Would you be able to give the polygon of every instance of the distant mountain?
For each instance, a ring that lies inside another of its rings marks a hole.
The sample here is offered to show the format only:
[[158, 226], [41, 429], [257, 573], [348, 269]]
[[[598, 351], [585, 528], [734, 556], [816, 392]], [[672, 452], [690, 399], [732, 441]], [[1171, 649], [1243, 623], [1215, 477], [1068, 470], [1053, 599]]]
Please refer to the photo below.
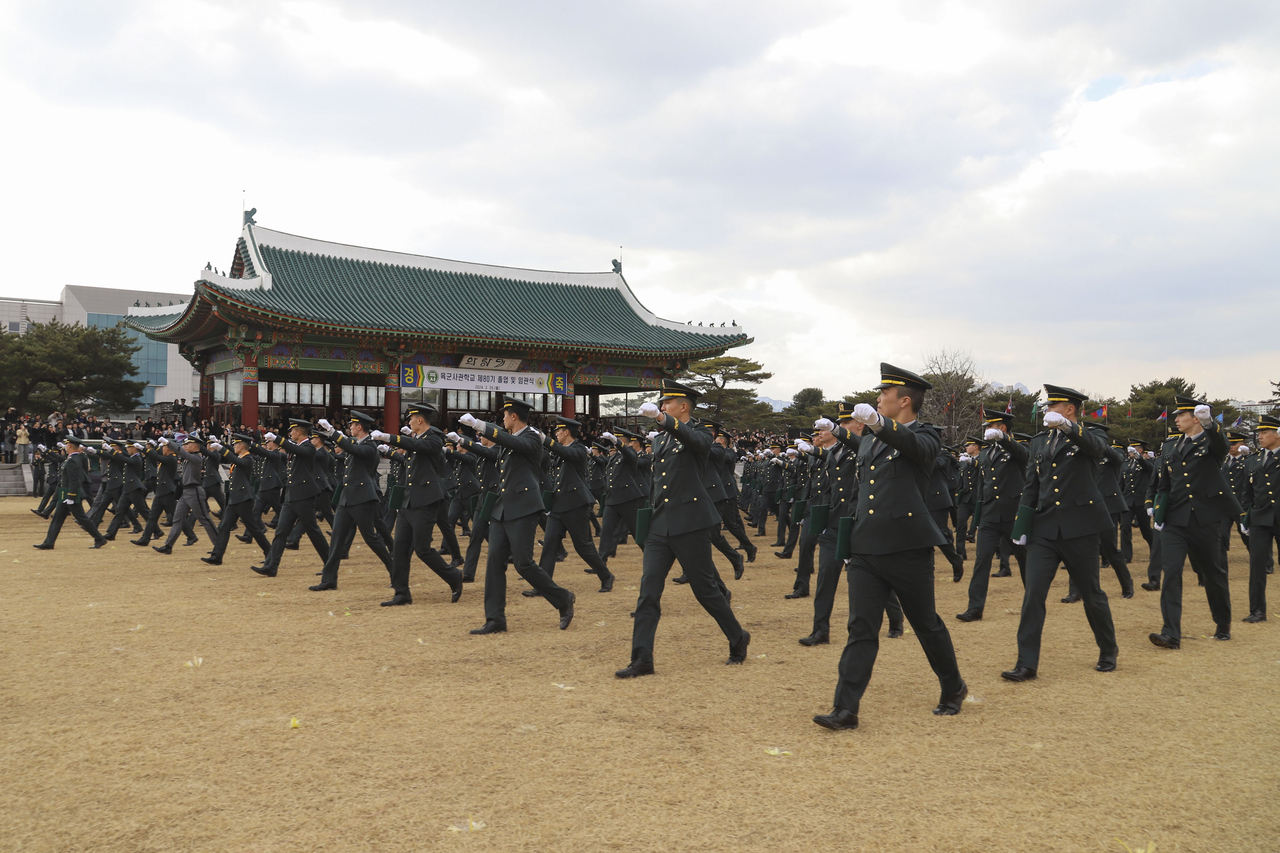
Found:
[[770, 404], [775, 412], [779, 412], [790, 405], [791, 401], [779, 400], [767, 397], [759, 396], [756, 398], [762, 402]]
[[999, 382], [993, 382], [988, 383], [988, 387], [997, 392], [1009, 389], [1024, 394], [1030, 394], [1031, 392], [1023, 383], [1015, 383], [1011, 386], [1007, 386]]

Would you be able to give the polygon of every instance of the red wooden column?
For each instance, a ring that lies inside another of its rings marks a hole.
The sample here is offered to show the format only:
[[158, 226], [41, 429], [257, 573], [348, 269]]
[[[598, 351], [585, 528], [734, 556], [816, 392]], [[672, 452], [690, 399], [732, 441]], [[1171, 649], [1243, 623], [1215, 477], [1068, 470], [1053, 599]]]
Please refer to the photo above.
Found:
[[241, 394], [241, 422], [250, 430], [255, 430], [259, 421], [258, 371], [257, 357], [251, 353], [244, 355], [244, 363]]
[[400, 427], [399, 419], [401, 406], [400, 401], [400, 377], [398, 367], [393, 373], [389, 373], [385, 376], [384, 387], [384, 411], [383, 415], [384, 431], [393, 434], [397, 433]]
[[576, 409], [575, 404], [575, 396], [572, 394], [567, 394], [562, 396], [562, 405], [561, 414], [563, 417], [572, 419], [575, 418]]

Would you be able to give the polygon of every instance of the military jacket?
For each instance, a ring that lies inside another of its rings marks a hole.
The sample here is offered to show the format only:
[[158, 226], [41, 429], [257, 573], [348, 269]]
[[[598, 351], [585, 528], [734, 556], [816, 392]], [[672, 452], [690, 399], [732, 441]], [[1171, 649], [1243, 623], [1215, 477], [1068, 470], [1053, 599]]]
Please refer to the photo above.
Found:
[[184, 491], [188, 487], [196, 488], [201, 487], [204, 480], [204, 471], [206, 456], [201, 452], [191, 453], [176, 442], [170, 445], [178, 459], [182, 460], [181, 479], [181, 487]]
[[956, 493], [958, 505], [974, 506], [977, 502], [977, 492], [979, 476], [979, 469], [977, 460], [970, 459], [958, 461], [957, 489]]
[[255, 493], [253, 470], [253, 456], [248, 454], [244, 457], [237, 456], [230, 448], [224, 447], [219, 455], [221, 464], [229, 466], [230, 474], [226, 489], [228, 504], [236, 504], [254, 499]]
[[1104, 444], [1104, 454], [1097, 469], [1097, 484], [1109, 513], [1116, 514], [1126, 511], [1127, 503], [1122, 496], [1122, 470], [1125, 460], [1124, 453], [1110, 445], [1105, 432], [1099, 431], [1099, 436]]
[[[1096, 469], [1107, 447], [1100, 431], [1083, 428], [1078, 424], [1071, 424], [1068, 430], [1050, 429], [1033, 437], [1020, 504], [1036, 508], [1031, 536], [1050, 540], [1075, 538], [1098, 534], [1111, 529], [1111, 518], [1097, 485]], [[1051, 439], [1056, 435], [1056, 447], [1050, 451]]]
[[1222, 471], [1233, 493], [1242, 504], [1248, 486], [1251, 466], [1248, 461], [1248, 457], [1229, 455], [1222, 465]]
[[733, 451], [718, 444], [713, 444], [710, 457], [712, 464], [718, 465], [720, 469], [722, 482], [725, 488], [723, 499], [731, 499], [736, 500], [739, 496], [736, 469], [737, 460]]
[[926, 495], [926, 505], [929, 510], [934, 511], [949, 509], [954, 506], [947, 468], [948, 461], [954, 461], [949, 452], [941, 450], [941, 443], [939, 439], [939, 449], [931, 475]]
[[85, 454], [81, 453], [67, 454], [62, 467], [60, 485], [64, 499], [80, 500], [89, 496], [90, 482]]
[[381, 499], [378, 468], [380, 460], [380, 454], [373, 439], [367, 436], [358, 440], [339, 433], [334, 441], [343, 449], [346, 460], [346, 464], [342, 479], [342, 489], [337, 506], [353, 506]]
[[269, 490], [284, 487], [286, 480], [286, 469], [288, 462], [288, 456], [283, 450], [270, 450], [260, 445], [253, 445], [249, 451], [256, 457], [261, 458], [262, 464], [259, 475], [259, 490]]
[[1220, 468], [1230, 448], [1217, 424], [1212, 422], [1211, 426], [1193, 438], [1181, 437], [1162, 456], [1157, 491], [1168, 494], [1164, 523], [1182, 527], [1216, 524], [1227, 519], [1236, 521], [1242, 509]]
[[936, 428], [918, 420], [905, 427], [894, 420], [887, 420], [877, 434], [868, 428], [862, 437], [857, 456], [858, 486], [856, 518], [850, 542], [853, 554], [881, 555], [936, 546], [947, 541], [932, 519], [928, 501], [942, 442]]
[[557, 461], [552, 480], [555, 496], [550, 512], [552, 516], [558, 516], [562, 513], [593, 503], [595, 499], [587, 484], [590, 468], [590, 454], [585, 444], [576, 440], [568, 446], [562, 445], [549, 436], [544, 436], [543, 445]]
[[1031, 454], [1027, 447], [1007, 436], [997, 442], [989, 444], [980, 451], [975, 467], [977, 471], [975, 498], [982, 506], [980, 528], [999, 529], [1002, 525], [1011, 524], [1016, 517], [1026, 475], [1026, 467]]
[[154, 492], [157, 499], [178, 492], [177, 475], [177, 467], [178, 461], [176, 457], [163, 454], [158, 448], [153, 448], [146, 451], [147, 458], [156, 465], [156, 482]]
[[393, 435], [388, 443], [411, 454], [401, 508], [423, 508], [442, 501], [446, 496], [444, 471], [446, 467], [444, 451], [444, 434], [438, 427], [430, 426], [423, 434], [409, 436]]
[[492, 520], [509, 521], [545, 511], [542, 499], [542, 467], [546, 452], [543, 446], [544, 435], [534, 428], [526, 425], [518, 434], [512, 434], [492, 423], [485, 423], [484, 436], [499, 446], [498, 467], [500, 476], [499, 495], [491, 516]]
[[857, 514], [859, 485], [858, 452], [865, 439], [837, 424], [833, 433], [838, 443], [827, 450], [828, 457], [825, 477], [827, 485], [827, 499], [825, 503], [832, 507], [828, 517], [828, 530], [837, 531], [840, 518], [853, 517]]
[[132, 492], [143, 488], [143, 476], [145, 469], [145, 460], [141, 453], [130, 456], [128, 451], [104, 446], [102, 453], [108, 460], [112, 480], [115, 485], [102, 484], [108, 488], [121, 488], [124, 494], [128, 494]]
[[[785, 478], [785, 461], [776, 456], [764, 461], [761, 473], [763, 481], [760, 488], [765, 494], [779, 491], [783, 486]], [[773, 461], [778, 459], [778, 465]]]
[[479, 457], [478, 474], [482, 492], [498, 492], [501, 487], [501, 474], [498, 447], [486, 447], [479, 442], [469, 438], [462, 438], [462, 444], [467, 448], [468, 454], [474, 454]]
[[479, 456], [469, 452], [465, 453], [453, 451], [446, 451], [447, 458], [452, 464], [457, 491], [456, 496], [460, 499], [467, 499], [480, 493], [481, 485], [478, 473], [481, 460]]
[[1122, 471], [1122, 495], [1126, 501], [1127, 508], [1136, 511], [1141, 510], [1150, 481], [1153, 468], [1152, 462], [1143, 457], [1137, 457], [1129, 456]]
[[713, 437], [710, 430], [692, 422], [683, 422], [666, 415], [659, 425], [659, 435], [653, 439], [653, 484], [650, 496], [653, 512], [649, 535], [674, 536], [708, 528], [721, 522], [720, 515], [705, 487], [706, 473]]
[[327, 483], [317, 450], [309, 440], [298, 443], [282, 438], [281, 447], [288, 456], [285, 478], [286, 500], [293, 501], [311, 498], [326, 490]]
[[606, 505], [615, 506], [644, 498], [648, 491], [644, 486], [640, 477], [638, 455], [631, 447], [621, 446], [610, 456], [606, 472]]
[[590, 454], [591, 468], [589, 486], [594, 495], [598, 498], [604, 495], [606, 490], [606, 471], [609, 461], [609, 457], [603, 453]]
[[1265, 450], [1259, 450], [1257, 456], [1252, 459], [1248, 467], [1248, 476], [1242, 510], [1247, 514], [1248, 524], [1271, 527], [1277, 526], [1276, 495], [1280, 490], [1280, 451], [1272, 451], [1268, 460]]

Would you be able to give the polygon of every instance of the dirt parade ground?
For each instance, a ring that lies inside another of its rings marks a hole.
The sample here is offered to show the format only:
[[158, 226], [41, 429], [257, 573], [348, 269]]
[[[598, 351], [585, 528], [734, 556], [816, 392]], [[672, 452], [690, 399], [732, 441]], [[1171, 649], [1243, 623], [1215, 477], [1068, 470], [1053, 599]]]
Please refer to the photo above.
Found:
[[[1216, 643], [1204, 596], [1189, 572], [1182, 651], [1159, 651], [1146, 638], [1161, 625], [1157, 592], [1122, 600], [1113, 571], [1102, 570], [1120, 641], [1119, 671], [1102, 675], [1081, 605], [1060, 605], [1067, 579], [1060, 573], [1050, 600], [1039, 680], [1024, 684], [1004, 683], [998, 673], [1013, 666], [1021, 587], [1018, 577], [993, 580], [984, 622], [960, 624], [967, 586], [939, 570], [936, 593], [972, 694], [958, 717], [934, 717], [939, 688], [913, 635], [885, 640], [856, 732], [829, 732], [810, 721], [831, 708], [841, 642], [809, 649], [796, 644], [810, 629], [812, 598], [786, 602], [795, 562], [774, 557], [771, 534], [740, 581], [722, 564], [736, 612], [753, 637], [746, 665], [726, 667], [727, 643], [686, 586], [667, 585], [652, 677], [619, 682], [612, 673], [627, 663], [641, 559], [630, 544], [611, 563], [619, 578], [613, 593], [601, 594], [575, 554], [557, 566], [556, 579], [578, 594], [576, 621], [563, 633], [549, 604], [519, 595], [525, 585], [511, 570], [507, 635], [470, 636], [482, 623], [482, 583], [471, 585], [454, 605], [443, 582], [415, 562], [413, 606], [379, 608], [390, 593], [384, 568], [358, 543], [333, 592], [309, 592], [320, 562], [305, 540], [271, 580], [248, 570], [259, 551], [234, 540], [222, 567], [201, 564], [208, 542], [164, 556], [119, 539], [99, 551], [71, 521], [52, 552], [34, 551], [48, 524], [29, 513], [31, 499], [0, 500], [0, 731], [0, 849], [19, 851], [581, 851], [604, 850], [887, 851], [1272, 851], [1280, 849], [1280, 648], [1277, 622], [1245, 625], [1247, 561], [1237, 538], [1230, 555], [1234, 639]], [[1144, 580], [1147, 550], [1137, 536], [1136, 581]], [[843, 579], [833, 624], [843, 625], [848, 611]]]

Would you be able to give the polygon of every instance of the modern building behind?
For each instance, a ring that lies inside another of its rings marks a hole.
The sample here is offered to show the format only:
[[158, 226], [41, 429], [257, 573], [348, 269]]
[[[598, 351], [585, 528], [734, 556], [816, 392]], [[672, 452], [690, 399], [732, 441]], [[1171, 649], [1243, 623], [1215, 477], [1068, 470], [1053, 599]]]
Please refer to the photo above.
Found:
[[[47, 323], [54, 319], [66, 324], [78, 324], [90, 327], [106, 328], [118, 325], [132, 307], [178, 306], [190, 299], [192, 295], [160, 292], [68, 285], [63, 288], [60, 301], [55, 301], [0, 297], [0, 332], [8, 334], [26, 334], [31, 323]], [[140, 371], [134, 379], [147, 382], [138, 411], [144, 413], [155, 403], [171, 403], [182, 398], [192, 404], [199, 396], [199, 375], [181, 354], [177, 345], [153, 340], [127, 327], [126, 331], [142, 349], [132, 356]]]

